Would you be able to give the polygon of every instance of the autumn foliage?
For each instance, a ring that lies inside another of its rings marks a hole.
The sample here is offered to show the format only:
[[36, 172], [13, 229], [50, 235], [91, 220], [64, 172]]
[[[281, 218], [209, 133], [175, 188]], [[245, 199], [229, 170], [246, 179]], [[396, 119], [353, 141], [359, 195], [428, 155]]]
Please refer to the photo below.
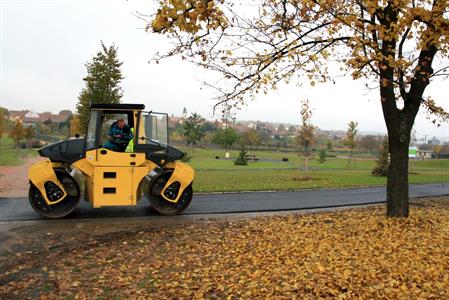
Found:
[[175, 222], [171, 225], [141, 219], [137, 225], [131, 226], [132, 221], [117, 220], [111, 227], [111, 221], [80, 223], [73, 227], [73, 222], [56, 226], [48, 224], [40, 226], [42, 233], [31, 238], [26, 234], [31, 229], [21, 229], [20, 234], [24, 240], [9, 253], [3, 253], [0, 257], [0, 298], [85, 299], [307, 299], [329, 298], [350, 299], [449, 299], [449, 240], [447, 236], [449, 229], [449, 201], [416, 202], [420, 206], [412, 207], [413, 213], [409, 219], [387, 219], [382, 208], [374, 208], [304, 215], [289, 215], [281, 217], [263, 217], [248, 219], [230, 219]]

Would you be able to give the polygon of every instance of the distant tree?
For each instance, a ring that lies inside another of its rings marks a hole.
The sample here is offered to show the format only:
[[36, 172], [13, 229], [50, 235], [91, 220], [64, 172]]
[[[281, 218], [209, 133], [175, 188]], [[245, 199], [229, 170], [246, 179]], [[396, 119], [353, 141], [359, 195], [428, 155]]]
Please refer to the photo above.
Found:
[[239, 141], [240, 137], [239, 135], [234, 128], [227, 128], [225, 129], [218, 129], [214, 134], [211, 142], [216, 145], [220, 145], [226, 148], [231, 147], [236, 143]]
[[39, 135], [43, 134], [41, 135], [46, 135], [50, 134], [51, 130], [51, 128], [47, 125], [46, 125], [43, 123], [38, 123], [36, 127], [39, 134]]
[[298, 131], [297, 138], [297, 144], [301, 147], [304, 158], [304, 171], [307, 172], [309, 168], [308, 165], [308, 157], [310, 156], [312, 148], [311, 148], [315, 140], [315, 135], [316, 127], [311, 123], [312, 113], [308, 100], [304, 100], [301, 104], [300, 117], [301, 115], [301, 124]]
[[382, 177], [388, 176], [389, 161], [388, 142], [388, 138], [384, 137], [382, 144], [377, 155], [376, 165], [372, 171], [373, 176], [384, 176]]
[[20, 140], [22, 140], [25, 136], [25, 130], [21, 121], [19, 120], [15, 120], [13, 127], [11, 129], [11, 133], [10, 131], [9, 135], [13, 140], [16, 147], [19, 147]]
[[292, 125], [290, 127], [289, 125], [288, 132], [291, 134], [295, 134], [296, 132], [296, 126]]
[[42, 123], [48, 126], [50, 126], [52, 123], [52, 121], [50, 117], [48, 119], [43, 121]]
[[182, 132], [176, 131], [171, 131], [170, 134], [170, 142], [173, 143], [185, 143], [185, 140], [183, 134], [182, 136]]
[[449, 143], [446, 143], [437, 148], [438, 151], [435, 151], [438, 158], [441, 155], [449, 155]]
[[114, 45], [107, 47], [101, 41], [101, 50], [93, 57], [92, 62], [86, 63], [87, 72], [87, 76], [84, 78], [85, 86], [80, 93], [78, 98], [77, 111], [80, 121], [80, 133], [85, 134], [87, 130], [88, 121], [90, 112], [90, 104], [99, 103], [108, 103], [113, 104], [120, 103], [122, 96], [122, 90], [119, 85], [123, 78], [120, 68], [123, 63], [118, 60], [117, 53], [118, 48]]
[[328, 140], [327, 140], [326, 144], [326, 148], [328, 152], [334, 151], [333, 150], [333, 146], [332, 141]]
[[30, 147], [31, 144], [31, 140], [36, 136], [36, 132], [34, 128], [31, 126], [27, 126], [24, 130], [24, 138], [26, 139], [27, 143], [27, 147]]
[[352, 121], [348, 122], [348, 127], [344, 144], [350, 148], [350, 153], [348, 159], [348, 169], [351, 165], [352, 158], [353, 154], [353, 151], [357, 144], [357, 142], [358, 122]]
[[204, 135], [204, 133], [202, 129], [202, 124], [204, 120], [200, 115], [196, 113], [192, 113], [186, 120], [184, 123], [184, 127], [183, 136], [185, 137], [187, 144], [192, 146], [192, 152], [194, 152], [194, 148]]
[[76, 135], [81, 133], [81, 130], [80, 125], [81, 127], [80, 119], [79, 115], [75, 115], [71, 118], [70, 122], [68, 135], [70, 136], [68, 137], [73, 137]]
[[261, 143], [261, 139], [260, 135], [258, 131], [254, 129], [249, 129], [242, 134], [241, 138], [241, 142], [242, 146], [249, 146], [251, 151], [253, 146], [255, 146], [257, 150], [258, 147]]
[[6, 130], [6, 115], [5, 117], [4, 112], [1, 108], [0, 110], [0, 138], [2, 137]]
[[203, 132], [215, 132], [217, 131], [217, 127], [214, 123], [209, 121], [205, 121], [203, 125], [202, 124], [202, 128]]
[[2, 113], [5, 118], [8, 118], [10, 116], [9, 111], [9, 110], [5, 108], [0, 106], [0, 113]]
[[380, 145], [382, 142], [382, 140], [377, 137], [373, 135], [364, 135], [366, 136], [362, 136], [358, 142], [359, 147], [364, 150], [371, 152], [372, 152], [379, 149]]
[[278, 127], [277, 131], [279, 132], [277, 133], [284, 133], [286, 130], [285, 126], [282, 124], [281, 123]]

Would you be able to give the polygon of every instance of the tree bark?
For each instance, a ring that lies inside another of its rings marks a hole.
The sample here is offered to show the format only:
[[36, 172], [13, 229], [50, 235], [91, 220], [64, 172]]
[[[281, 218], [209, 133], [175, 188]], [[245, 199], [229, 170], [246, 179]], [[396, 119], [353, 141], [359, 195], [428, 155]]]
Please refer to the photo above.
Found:
[[408, 152], [409, 142], [402, 142], [393, 135], [389, 135], [389, 144], [390, 162], [388, 171], [387, 188], [387, 216], [392, 217], [408, 217], [409, 213], [409, 200], [408, 165]]

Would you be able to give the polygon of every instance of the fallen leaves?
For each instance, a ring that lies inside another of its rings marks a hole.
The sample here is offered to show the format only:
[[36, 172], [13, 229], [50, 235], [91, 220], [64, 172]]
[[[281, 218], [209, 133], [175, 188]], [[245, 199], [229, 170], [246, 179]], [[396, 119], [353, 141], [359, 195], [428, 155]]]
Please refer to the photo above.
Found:
[[[188, 299], [221, 298], [245, 298], [249, 299], [268, 298], [288, 299], [293, 298], [373, 298], [409, 299], [428, 298], [449, 298], [449, 202], [448, 198], [440, 205], [422, 206], [412, 209], [410, 219], [389, 219], [384, 216], [384, 208], [374, 208], [305, 215], [292, 215], [281, 217], [265, 217], [236, 221], [199, 221], [171, 225], [158, 230], [151, 229], [150, 224], [142, 224], [133, 232], [120, 232], [73, 242], [78, 245], [76, 249], [61, 249], [22, 256], [20, 262], [8, 262], [14, 268], [0, 275], [0, 298], [18, 297], [22, 298], [39, 296], [43, 298], [149, 298], [184, 298]], [[61, 237], [53, 242], [61, 243]]]

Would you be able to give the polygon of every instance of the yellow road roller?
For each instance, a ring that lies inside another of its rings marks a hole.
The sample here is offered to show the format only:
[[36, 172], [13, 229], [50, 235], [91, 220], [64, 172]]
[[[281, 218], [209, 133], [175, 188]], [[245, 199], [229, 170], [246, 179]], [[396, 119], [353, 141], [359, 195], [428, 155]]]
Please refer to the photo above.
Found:
[[145, 110], [144, 104], [92, 104], [86, 137], [71, 138], [51, 144], [39, 149], [39, 154], [46, 159], [32, 165], [29, 170], [29, 201], [35, 211], [46, 218], [63, 218], [75, 210], [81, 198], [81, 187], [84, 191], [84, 198], [91, 203], [93, 207], [136, 205], [143, 195], [157, 212], [163, 215], [175, 215], [188, 208], [193, 196], [192, 184], [195, 170], [180, 161], [185, 153], [169, 145], [168, 125], [169, 119], [167, 114]]

